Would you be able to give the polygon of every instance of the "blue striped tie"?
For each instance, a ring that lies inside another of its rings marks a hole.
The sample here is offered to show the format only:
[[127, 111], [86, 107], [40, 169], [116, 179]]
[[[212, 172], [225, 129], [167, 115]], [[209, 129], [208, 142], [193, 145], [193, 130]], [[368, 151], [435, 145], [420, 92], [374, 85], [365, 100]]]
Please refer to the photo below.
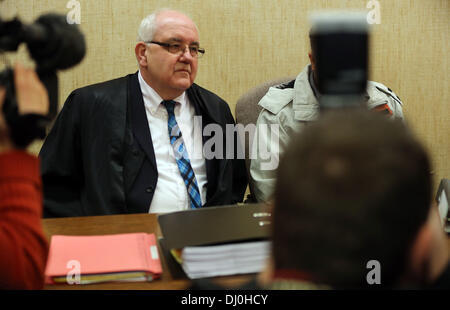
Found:
[[167, 110], [168, 114], [168, 127], [170, 142], [172, 146], [179, 170], [186, 186], [190, 201], [190, 205], [191, 209], [199, 208], [202, 206], [200, 193], [195, 175], [191, 165], [181, 132], [174, 115], [174, 109], [176, 102], [171, 100], [161, 102]]

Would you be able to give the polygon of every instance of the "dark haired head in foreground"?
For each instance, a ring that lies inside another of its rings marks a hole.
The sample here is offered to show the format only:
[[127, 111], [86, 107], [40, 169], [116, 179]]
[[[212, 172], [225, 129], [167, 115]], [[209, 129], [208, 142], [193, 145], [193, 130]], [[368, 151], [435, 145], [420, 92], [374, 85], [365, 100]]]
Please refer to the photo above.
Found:
[[[273, 236], [273, 248], [275, 280], [309, 282], [329, 285], [336, 288], [394, 287], [407, 280], [410, 285], [423, 284], [433, 282], [447, 265], [447, 245], [435, 210], [431, 208], [431, 187], [430, 164], [426, 151], [402, 122], [389, 120], [373, 112], [361, 111], [328, 113], [321, 120], [306, 127], [292, 142], [280, 162], [275, 193]], [[380, 275], [376, 276], [374, 261], [379, 264]], [[368, 285], [368, 277], [371, 284], [375, 280], [381, 284]]]

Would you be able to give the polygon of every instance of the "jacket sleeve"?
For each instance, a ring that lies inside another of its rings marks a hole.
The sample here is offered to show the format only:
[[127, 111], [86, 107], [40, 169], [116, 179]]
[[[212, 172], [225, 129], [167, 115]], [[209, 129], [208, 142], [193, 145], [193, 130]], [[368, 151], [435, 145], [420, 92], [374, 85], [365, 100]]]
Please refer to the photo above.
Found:
[[266, 202], [271, 199], [275, 187], [276, 177], [276, 171], [278, 167], [280, 155], [288, 143], [289, 137], [289, 133], [285, 129], [283, 125], [286, 120], [280, 119], [280, 113], [274, 114], [264, 108], [260, 114], [257, 121], [255, 133], [252, 144], [251, 152], [250, 175], [253, 193], [258, 202]]
[[83, 216], [80, 194], [83, 183], [82, 161], [80, 147], [80, 122], [81, 116], [80, 110], [81, 100], [80, 96], [73, 92], [66, 101], [43, 145], [39, 155], [41, 162], [41, 170], [44, 192], [44, 217], [58, 217]]
[[401, 100], [395, 95], [396, 96], [395, 99], [392, 95], [389, 99], [389, 104], [393, 112], [393, 118], [398, 119], [404, 120], [403, 109], [403, 104]]
[[368, 108], [373, 109], [380, 112], [385, 113], [392, 119], [399, 119], [404, 120], [403, 109], [403, 104], [399, 97], [389, 88], [383, 84], [378, 82], [370, 81], [369, 80], [367, 90], [370, 97], [368, 104]]
[[0, 285], [0, 289], [39, 289], [43, 287], [45, 266], [48, 252], [48, 245], [41, 225], [42, 205], [42, 188], [39, 173], [39, 164], [37, 158], [21, 151], [11, 151], [0, 155]]

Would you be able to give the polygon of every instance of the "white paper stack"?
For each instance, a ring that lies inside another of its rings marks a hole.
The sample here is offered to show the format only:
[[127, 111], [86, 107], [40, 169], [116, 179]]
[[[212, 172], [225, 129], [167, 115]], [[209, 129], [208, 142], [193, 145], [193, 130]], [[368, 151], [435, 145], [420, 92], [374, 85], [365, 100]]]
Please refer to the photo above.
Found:
[[256, 273], [262, 271], [265, 266], [270, 253], [270, 241], [257, 241], [255, 242], [248, 242], [209, 246], [194, 246], [184, 247], [182, 254], [182, 266], [187, 276], [191, 279], [205, 278], [219, 276], [233, 275], [237, 274]]

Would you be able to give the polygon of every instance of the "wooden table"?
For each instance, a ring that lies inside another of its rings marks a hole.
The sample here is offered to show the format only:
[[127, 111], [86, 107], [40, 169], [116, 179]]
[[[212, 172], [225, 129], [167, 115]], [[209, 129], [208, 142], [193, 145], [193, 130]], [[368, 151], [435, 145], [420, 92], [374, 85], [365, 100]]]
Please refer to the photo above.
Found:
[[[70, 218], [46, 219], [43, 220], [43, 225], [48, 241], [54, 235], [96, 235], [122, 233], [134, 233], [138, 232], [155, 233], [157, 237], [162, 236], [157, 220], [157, 215], [153, 214], [132, 214], [128, 215], [120, 215]], [[163, 271], [160, 278], [152, 282], [124, 283], [112, 283], [81, 285], [46, 285], [45, 289], [51, 290], [60, 289], [92, 289], [112, 290], [116, 289], [123, 290], [175, 290], [186, 289], [190, 284], [189, 279], [174, 279], [170, 273], [169, 269], [160, 248], [159, 250]], [[253, 275], [243, 275], [239, 276], [221, 277], [214, 281], [226, 287], [237, 287], [250, 279]], [[448, 242], [450, 249], [450, 237], [449, 235]]]
[[[44, 231], [49, 241], [52, 235], [96, 235], [143, 232], [156, 234], [157, 238], [162, 236], [157, 220], [157, 215], [153, 214], [132, 214], [128, 215], [119, 215], [66, 218], [44, 219], [43, 222]], [[163, 271], [160, 278], [152, 282], [122, 283], [110, 283], [83, 285], [46, 285], [45, 289], [51, 290], [60, 289], [97, 289], [108, 290], [112, 289], [127, 290], [173, 290], [186, 289], [190, 284], [189, 279], [174, 279], [170, 273], [169, 269], [160, 248], [159, 250]], [[216, 280], [216, 282], [227, 287], [238, 286], [251, 278], [251, 275], [240, 275], [242, 276], [221, 277]]]

